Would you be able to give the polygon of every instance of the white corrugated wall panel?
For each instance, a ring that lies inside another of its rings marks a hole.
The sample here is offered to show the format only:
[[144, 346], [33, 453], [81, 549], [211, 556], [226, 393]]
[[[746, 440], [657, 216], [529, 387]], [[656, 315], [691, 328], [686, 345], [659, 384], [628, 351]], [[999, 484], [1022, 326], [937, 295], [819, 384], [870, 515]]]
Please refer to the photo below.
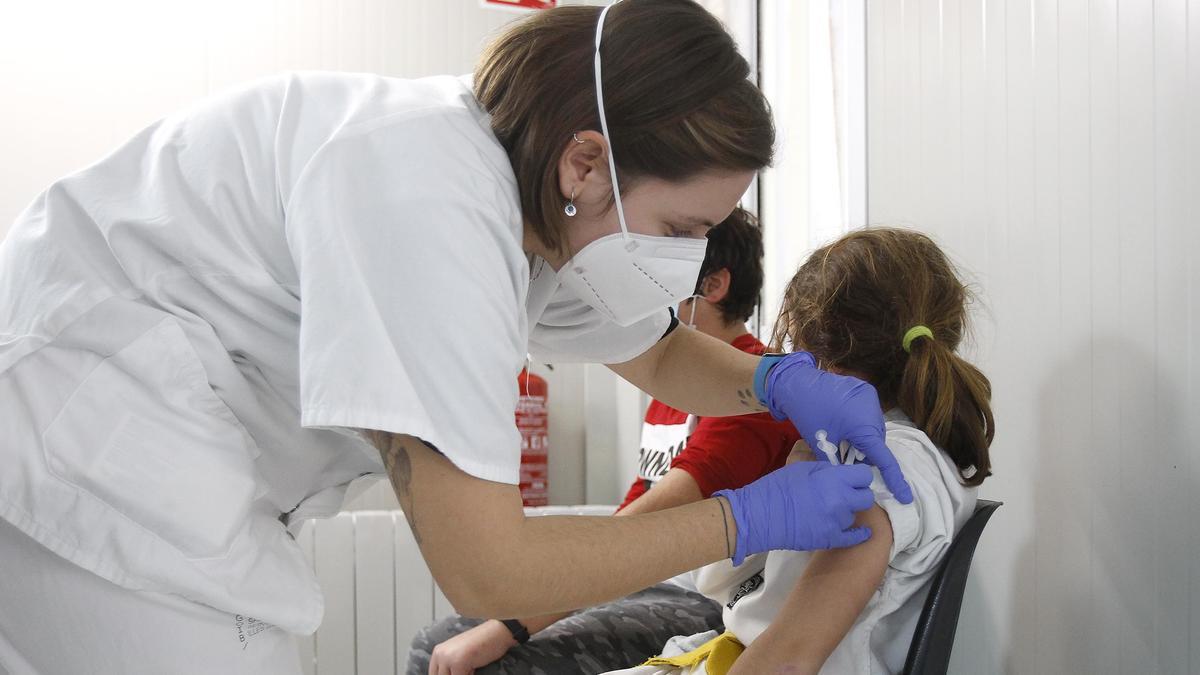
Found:
[[393, 514], [387, 510], [353, 513], [354, 532], [356, 660], [358, 673], [393, 673], [397, 671], [397, 656], [406, 653], [409, 644], [398, 645], [395, 628], [397, 609], [395, 599], [396, 568], [395, 561], [395, 540]]
[[993, 379], [998, 432], [993, 454], [995, 473], [981, 495], [1006, 502], [981, 542], [961, 621], [952, 673], [1200, 673], [1200, 460], [1196, 459], [1200, 400], [1199, 281], [1194, 262], [1200, 231], [1200, 0], [872, 0], [869, 5], [868, 56], [869, 216], [871, 223], [911, 225], [933, 234], [965, 270], [981, 294], [975, 342], [966, 349]]
[[315, 651], [317, 658], [316, 675], [343, 675], [356, 672], [356, 648], [355, 525], [352, 517], [340, 517], [318, 522], [314, 530], [314, 563], [315, 573], [325, 598], [325, 610], [321, 626], [315, 635]]
[[[303, 675], [316, 675], [315, 635], [296, 636]], [[310, 565], [315, 565], [314, 537], [315, 522], [307, 522], [296, 537], [296, 542], [303, 552]]]

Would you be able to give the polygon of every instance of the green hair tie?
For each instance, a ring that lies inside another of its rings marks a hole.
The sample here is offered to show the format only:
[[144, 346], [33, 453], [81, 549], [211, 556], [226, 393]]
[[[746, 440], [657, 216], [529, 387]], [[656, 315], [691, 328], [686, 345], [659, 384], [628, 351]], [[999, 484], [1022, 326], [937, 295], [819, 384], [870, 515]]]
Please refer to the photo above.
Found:
[[905, 334], [902, 340], [902, 344], [904, 351], [911, 353], [911, 345], [914, 340], [919, 337], [927, 337], [932, 340], [934, 335], [930, 328], [923, 325], [916, 325], [909, 329]]

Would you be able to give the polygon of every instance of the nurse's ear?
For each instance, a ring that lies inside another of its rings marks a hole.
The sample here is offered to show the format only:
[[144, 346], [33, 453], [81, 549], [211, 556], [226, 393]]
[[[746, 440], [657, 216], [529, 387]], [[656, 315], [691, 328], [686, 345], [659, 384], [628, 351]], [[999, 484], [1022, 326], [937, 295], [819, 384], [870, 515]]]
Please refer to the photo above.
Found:
[[559, 158], [558, 167], [559, 188], [564, 204], [573, 200], [576, 205], [596, 216], [605, 210], [611, 194], [611, 184], [607, 161], [607, 144], [602, 133], [590, 130], [577, 132], [567, 139]]

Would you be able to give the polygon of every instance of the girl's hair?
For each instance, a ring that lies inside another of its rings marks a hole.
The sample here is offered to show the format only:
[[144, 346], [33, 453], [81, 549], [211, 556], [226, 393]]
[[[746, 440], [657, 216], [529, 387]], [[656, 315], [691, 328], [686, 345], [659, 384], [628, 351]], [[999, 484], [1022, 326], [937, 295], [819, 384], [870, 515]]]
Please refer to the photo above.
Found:
[[[890, 228], [871, 228], [851, 233], [813, 253], [790, 281], [773, 337], [774, 349], [782, 350], [784, 343], [811, 351], [823, 368], [836, 368], [862, 377], [875, 386], [884, 405], [899, 407], [953, 460], [967, 485], [979, 485], [990, 473], [989, 447], [994, 436], [994, 420], [990, 404], [991, 388], [988, 378], [955, 352], [966, 331], [967, 307], [973, 297], [946, 256], [930, 238], [916, 232]], [[906, 353], [901, 341], [913, 326], [928, 326], [934, 337], [916, 337]]]
[[[771, 163], [775, 132], [766, 98], [748, 79], [751, 70], [728, 33], [713, 16], [691, 0], [626, 0], [610, 9], [604, 25], [601, 53], [606, 116], [623, 188], [646, 176], [676, 182], [710, 170], [756, 171]], [[521, 206], [526, 221], [546, 245], [562, 251], [564, 218], [557, 169], [559, 156], [577, 131], [600, 128], [593, 72], [594, 35], [600, 7], [566, 6], [537, 12], [511, 26], [485, 50], [475, 72], [475, 95], [491, 117], [492, 130], [507, 151], [519, 186]]]

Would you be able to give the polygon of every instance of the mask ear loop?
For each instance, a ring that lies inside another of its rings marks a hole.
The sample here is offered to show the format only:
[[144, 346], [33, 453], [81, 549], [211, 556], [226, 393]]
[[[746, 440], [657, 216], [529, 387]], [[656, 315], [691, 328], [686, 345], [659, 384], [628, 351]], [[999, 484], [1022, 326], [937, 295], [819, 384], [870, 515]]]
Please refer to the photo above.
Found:
[[630, 239], [618, 184], [612, 143], [607, 124], [603, 96], [601, 58], [600, 48], [604, 23], [607, 12], [617, 3], [603, 7], [598, 19], [595, 38], [594, 73], [597, 103], [602, 135], [605, 139], [608, 147], [608, 163], [614, 200], [623, 237], [626, 242], [625, 246], [626, 250], [631, 251], [637, 248], [637, 242]]
[[694, 321], [695, 317], [696, 305], [700, 299], [704, 297], [703, 295], [695, 294], [689, 298], [691, 304], [689, 318], [687, 324], [690, 328], [695, 328], [695, 323]]

